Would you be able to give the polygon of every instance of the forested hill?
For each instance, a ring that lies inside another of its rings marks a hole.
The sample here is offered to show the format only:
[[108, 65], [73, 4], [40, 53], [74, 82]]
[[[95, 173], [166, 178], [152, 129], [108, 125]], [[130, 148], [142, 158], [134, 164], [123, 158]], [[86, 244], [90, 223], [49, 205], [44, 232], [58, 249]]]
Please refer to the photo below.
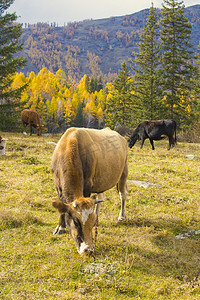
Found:
[[[80, 22], [76, 22], [65, 25], [62, 27], [57, 27], [55, 23], [50, 24], [42, 23], [38, 23], [34, 25], [24, 24], [22, 38], [24, 41], [24, 49], [22, 53], [28, 60], [28, 64], [23, 70], [24, 73], [33, 71], [37, 73], [44, 67], [55, 73], [59, 69], [64, 70], [66, 74], [71, 76], [75, 79], [79, 79], [85, 74], [95, 77], [111, 73], [117, 73], [121, 66], [121, 64], [124, 60], [128, 61], [134, 58], [134, 52], [138, 50], [137, 43], [139, 42], [139, 38], [150, 10], [146, 9], [139, 12], [129, 15], [118, 17], [113, 17], [97, 20], [87, 20]], [[200, 5], [195, 5], [185, 9], [185, 14], [192, 26], [192, 30], [191, 41], [194, 46], [195, 53], [197, 52], [200, 39]], [[160, 19], [161, 14], [158, 8], [156, 13]]]

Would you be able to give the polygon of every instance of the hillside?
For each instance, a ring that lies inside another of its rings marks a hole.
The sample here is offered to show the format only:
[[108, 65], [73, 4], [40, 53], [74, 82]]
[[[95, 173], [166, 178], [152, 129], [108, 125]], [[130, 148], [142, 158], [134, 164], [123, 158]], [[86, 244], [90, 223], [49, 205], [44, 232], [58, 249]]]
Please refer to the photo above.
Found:
[[[139, 38], [150, 10], [146, 9], [139, 12], [129, 15], [118, 17], [114, 17], [97, 20], [87, 20], [75, 23], [71, 23], [62, 27], [56, 27], [54, 23], [50, 24], [40, 23], [33, 25], [26, 24], [23, 30], [22, 39], [24, 42], [24, 49], [21, 54], [28, 59], [28, 63], [23, 72], [28, 72], [33, 71], [37, 73], [44, 67], [55, 73], [59, 69], [63, 69], [67, 75], [71, 75], [74, 79], [80, 79], [84, 74], [88, 74], [94, 77], [110, 73], [117, 73], [121, 66], [121, 64], [124, 60], [128, 61], [134, 58], [134, 52], [138, 50], [137, 43], [139, 42]], [[200, 5], [195, 5], [185, 9], [185, 14], [192, 26], [192, 30], [191, 41], [194, 46], [194, 50], [197, 51], [200, 39]], [[160, 19], [161, 14], [158, 8], [156, 13]]]

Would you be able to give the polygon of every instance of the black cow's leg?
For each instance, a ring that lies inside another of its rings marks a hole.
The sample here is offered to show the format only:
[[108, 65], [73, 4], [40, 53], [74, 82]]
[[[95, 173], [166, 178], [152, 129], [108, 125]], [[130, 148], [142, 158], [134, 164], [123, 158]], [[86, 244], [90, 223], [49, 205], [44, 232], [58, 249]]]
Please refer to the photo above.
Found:
[[171, 136], [169, 136], [169, 145], [168, 150], [170, 150], [171, 146], [174, 147], [174, 142], [175, 144], [174, 138]]
[[145, 139], [142, 138], [141, 146], [140, 149], [142, 149]]
[[152, 148], [152, 150], [155, 150], [154, 143], [152, 139], [150, 138], [149, 138]]
[[171, 146], [171, 141], [170, 137], [168, 137], [169, 139], [169, 143], [168, 150], [170, 150]]

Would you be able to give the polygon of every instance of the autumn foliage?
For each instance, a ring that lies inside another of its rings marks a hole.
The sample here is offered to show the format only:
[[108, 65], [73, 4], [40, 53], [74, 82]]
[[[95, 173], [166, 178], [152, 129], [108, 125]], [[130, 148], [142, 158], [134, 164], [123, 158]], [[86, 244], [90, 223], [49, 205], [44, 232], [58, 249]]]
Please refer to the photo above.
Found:
[[37, 75], [32, 71], [27, 77], [22, 73], [16, 73], [12, 86], [13, 89], [21, 86], [27, 83], [28, 85], [24, 92], [22, 93], [20, 101], [24, 104], [24, 108], [27, 108], [37, 110], [40, 116], [45, 129], [49, 132], [54, 132], [61, 131], [70, 126], [83, 126], [100, 128], [104, 126], [106, 100], [109, 93], [107, 88], [105, 93], [102, 86], [101, 79], [95, 80], [86, 75], [82, 78], [78, 84], [71, 78], [71, 80], [67, 79], [65, 74], [62, 70], [58, 70], [55, 74], [49, 71], [44, 67]]

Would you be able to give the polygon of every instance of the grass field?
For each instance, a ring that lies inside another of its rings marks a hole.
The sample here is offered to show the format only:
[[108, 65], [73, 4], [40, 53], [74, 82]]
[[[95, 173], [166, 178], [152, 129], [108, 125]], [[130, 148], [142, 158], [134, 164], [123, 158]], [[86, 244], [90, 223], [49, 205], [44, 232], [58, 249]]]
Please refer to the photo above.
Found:
[[[178, 143], [176, 147], [169, 151], [167, 149], [168, 144], [166, 140], [155, 142], [155, 151], [152, 151], [148, 140], [141, 151], [138, 142], [129, 152], [129, 166], [127, 210], [127, 220], [121, 223], [117, 221], [120, 208], [120, 201], [115, 188], [105, 193], [106, 200], [101, 207], [96, 248], [94, 257], [80, 256], [77, 251], [73, 239], [67, 234], [56, 237], [52, 234], [58, 222], [59, 217], [52, 204], [57, 198], [50, 167], [51, 157], [55, 146], [49, 142], [58, 142], [60, 135], [49, 137], [23, 136], [22, 134], [0, 133], [2, 137], [7, 138], [6, 155], [0, 157], [0, 299], [7, 299], [147, 299], [200, 299], [200, 231], [200, 210], [199, 206], [200, 190], [200, 144]], [[135, 186], [131, 180], [144, 180], [161, 185], [147, 188]], [[196, 155], [197, 159], [187, 159], [188, 154]]]

